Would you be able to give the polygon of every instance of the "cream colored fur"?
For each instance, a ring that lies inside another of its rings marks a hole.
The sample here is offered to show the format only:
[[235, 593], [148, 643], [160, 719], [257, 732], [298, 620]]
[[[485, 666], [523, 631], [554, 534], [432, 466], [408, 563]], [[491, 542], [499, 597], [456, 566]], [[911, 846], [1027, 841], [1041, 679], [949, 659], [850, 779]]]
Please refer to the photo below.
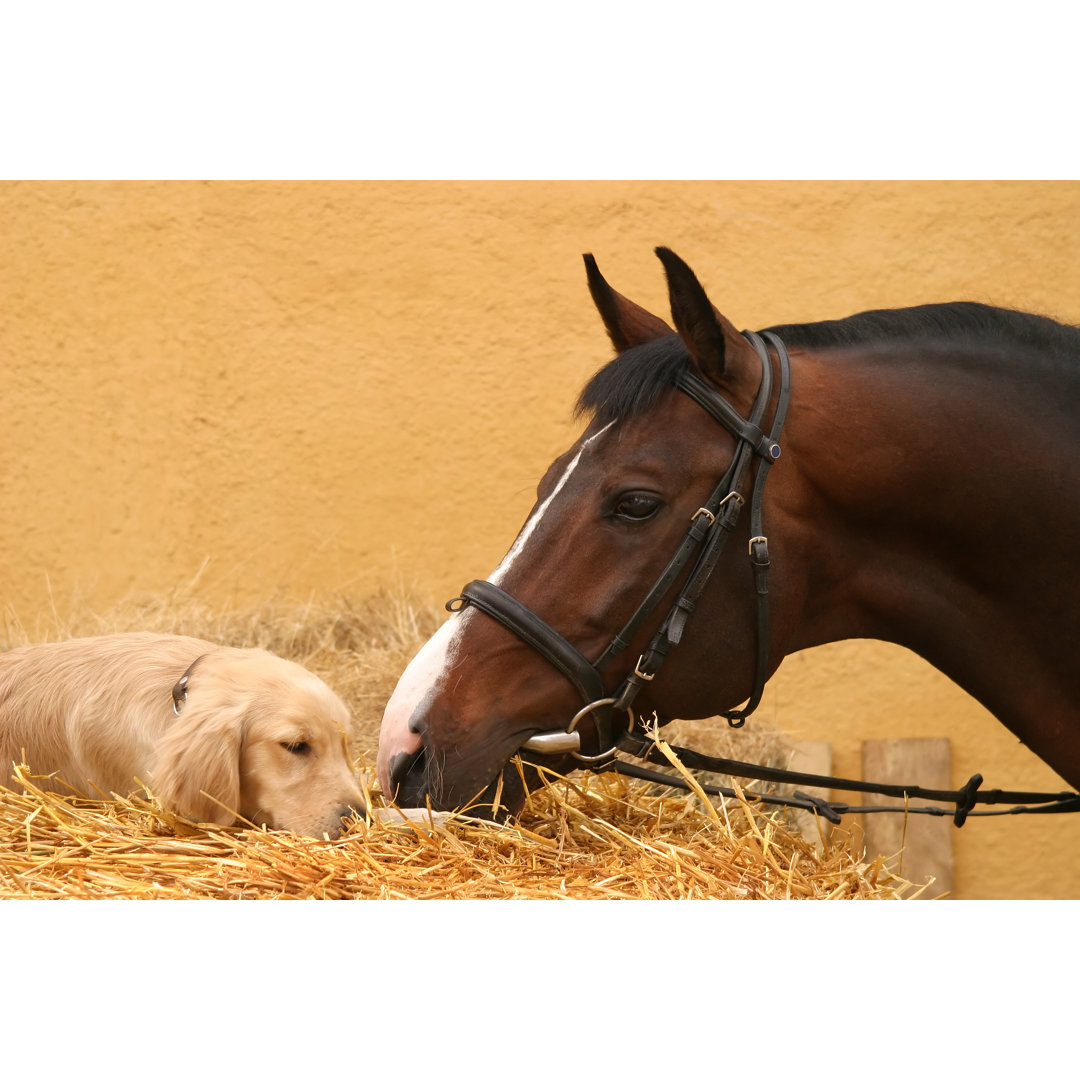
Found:
[[[301, 666], [261, 650], [232, 648], [193, 638], [144, 632], [82, 638], [0, 652], [0, 785], [13, 787], [12, 766], [24, 758], [33, 774], [51, 776], [93, 797], [131, 793], [143, 780], [167, 808], [198, 821], [230, 824], [238, 819], [315, 836], [340, 834], [342, 815], [363, 804], [350, 764], [346, 736], [349, 719], [347, 707], [324, 682]], [[172, 688], [195, 660], [178, 716], [174, 710]], [[52, 790], [67, 790], [62, 783], [51, 783]]]

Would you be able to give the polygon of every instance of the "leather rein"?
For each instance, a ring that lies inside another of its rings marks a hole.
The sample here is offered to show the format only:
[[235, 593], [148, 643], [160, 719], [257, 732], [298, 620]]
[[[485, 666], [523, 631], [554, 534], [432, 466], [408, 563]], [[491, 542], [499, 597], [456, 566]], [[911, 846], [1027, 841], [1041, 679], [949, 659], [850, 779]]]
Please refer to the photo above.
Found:
[[[716, 390], [690, 370], [682, 372], [674, 383], [737, 439], [733, 460], [706, 502], [692, 516], [683, 541], [637, 609], [595, 662], [590, 662], [572, 643], [509, 593], [487, 580], [473, 580], [445, 608], [454, 613], [471, 604], [502, 624], [541, 655], [573, 684], [585, 703], [564, 729], [540, 733], [526, 740], [520, 749], [543, 755], [569, 755], [594, 772], [612, 771], [682, 789], [691, 788], [686, 780], [614, 758], [619, 749], [659, 765], [671, 763], [641, 731], [631, 705], [642, 687], [654, 679], [671, 648], [677, 645], [747, 500], [743, 493], [754, 459], [759, 463], [750, 498], [750, 539], [748, 547], [757, 600], [757, 647], [752, 693], [742, 708], [719, 713], [734, 727], [741, 727], [760, 702], [767, 676], [770, 637], [768, 592], [769, 552], [762, 521], [764, 489], [771, 465], [781, 456], [780, 441], [790, 396], [790, 360], [784, 343], [773, 332], [742, 332], [761, 360], [762, 378], [749, 418], [743, 418]], [[903, 806], [852, 806], [794, 791], [791, 796], [744, 793], [763, 802], [811, 811], [837, 823], [843, 813], [901, 812], [951, 816], [960, 827], [969, 815], [1080, 812], [1080, 793], [977, 791], [983, 780], [978, 773], [959, 791], [930, 790], [913, 785], [872, 784], [755, 765], [728, 759], [706, 757], [682, 748], [671, 748], [687, 768], [767, 781], [878, 794], [906, 800]], [[613, 693], [606, 692], [603, 669], [626, 649], [696, 553], [697, 558], [660, 627], [630, 673]], [[767, 341], [776, 350], [780, 375], [779, 395], [771, 428], [766, 435], [761, 426], [772, 397], [773, 373]], [[580, 723], [591, 716], [600, 750], [594, 754], [583, 754]], [[955, 810], [932, 806], [909, 806], [911, 797], [951, 803]], [[993, 811], [973, 810], [976, 803], [1031, 803]], [[734, 789], [701, 783], [705, 794], [736, 797]], [[629, 715], [626, 731], [615, 734], [612, 716], [620, 711]]]

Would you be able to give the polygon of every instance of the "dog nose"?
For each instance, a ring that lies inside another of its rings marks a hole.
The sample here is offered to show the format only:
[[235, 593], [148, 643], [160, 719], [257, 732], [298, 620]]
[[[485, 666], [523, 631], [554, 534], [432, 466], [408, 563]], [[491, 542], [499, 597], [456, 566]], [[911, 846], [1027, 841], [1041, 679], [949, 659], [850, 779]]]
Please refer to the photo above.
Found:
[[367, 807], [362, 801], [356, 800], [351, 802], [341, 804], [334, 812], [334, 816], [340, 821], [340, 825], [329, 834], [331, 839], [335, 839], [348, 829], [354, 819], [362, 819], [366, 816]]

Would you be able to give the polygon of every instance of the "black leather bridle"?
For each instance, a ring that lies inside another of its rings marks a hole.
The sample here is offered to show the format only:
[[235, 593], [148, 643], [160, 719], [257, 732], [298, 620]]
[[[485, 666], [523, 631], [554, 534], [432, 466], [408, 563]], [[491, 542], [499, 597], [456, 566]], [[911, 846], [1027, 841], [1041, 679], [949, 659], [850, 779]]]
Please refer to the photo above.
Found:
[[[647, 595], [594, 664], [572, 644], [522, 603], [490, 581], [472, 580], [446, 608], [457, 612], [470, 603], [498, 621], [543, 656], [575, 686], [585, 703], [564, 730], [540, 733], [527, 740], [521, 748], [542, 754], [569, 754], [586, 765], [600, 764], [615, 755], [616, 740], [610, 729], [612, 714], [625, 710], [632, 730], [635, 723], [632, 704], [641, 687], [654, 679], [670, 649], [681, 641], [688, 618], [694, 610], [746, 500], [743, 492], [756, 457], [758, 468], [750, 499], [751, 533], [748, 552], [754, 574], [757, 603], [757, 643], [756, 668], [751, 696], [742, 708], [722, 713], [733, 727], [741, 726], [760, 702], [768, 670], [769, 638], [768, 576], [770, 564], [768, 544], [762, 525], [764, 488], [771, 465], [781, 456], [780, 439], [790, 396], [790, 362], [784, 343], [772, 332], [743, 332], [761, 360], [762, 376], [750, 417], [744, 419], [716, 390], [689, 369], [681, 373], [674, 383], [737, 439], [733, 460], [706, 502], [693, 515], [683, 541]], [[614, 692], [609, 694], [602, 679], [605, 667], [627, 648], [649, 616], [662, 601], [696, 552], [696, 559], [664, 621], [632, 671]], [[765, 338], [777, 352], [780, 375], [779, 396], [770, 431], [766, 434], [761, 427], [772, 398], [773, 380], [772, 364]], [[579, 723], [592, 714], [601, 751], [592, 755], [583, 755]]]

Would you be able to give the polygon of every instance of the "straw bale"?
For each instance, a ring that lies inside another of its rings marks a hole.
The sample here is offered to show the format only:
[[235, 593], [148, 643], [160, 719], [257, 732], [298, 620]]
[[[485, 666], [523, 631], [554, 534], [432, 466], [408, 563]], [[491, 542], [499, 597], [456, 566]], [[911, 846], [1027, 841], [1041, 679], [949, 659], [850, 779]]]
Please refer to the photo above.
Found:
[[84, 612], [29, 633], [7, 612], [0, 648], [70, 636], [141, 629], [190, 634], [239, 646], [260, 646], [306, 665], [340, 693], [354, 713], [353, 750], [370, 811], [335, 840], [189, 822], [164, 810], [149, 791], [109, 802], [43, 791], [28, 766], [19, 763], [9, 789], [0, 788], [0, 898], [314, 898], [337, 899], [458, 898], [524, 899], [911, 898], [921, 891], [892, 874], [882, 859], [866, 861], [841, 828], [811, 846], [775, 812], [765, 812], [746, 798], [710, 800], [699, 791], [677, 792], [611, 774], [548, 775], [514, 823], [492, 824], [463, 816], [388, 808], [371, 778], [382, 708], [408, 658], [439, 623], [438, 609], [394, 591], [363, 598], [334, 595], [298, 605], [284, 600], [231, 609], [202, 601], [194, 587], [163, 597], [124, 605], [102, 616]]

